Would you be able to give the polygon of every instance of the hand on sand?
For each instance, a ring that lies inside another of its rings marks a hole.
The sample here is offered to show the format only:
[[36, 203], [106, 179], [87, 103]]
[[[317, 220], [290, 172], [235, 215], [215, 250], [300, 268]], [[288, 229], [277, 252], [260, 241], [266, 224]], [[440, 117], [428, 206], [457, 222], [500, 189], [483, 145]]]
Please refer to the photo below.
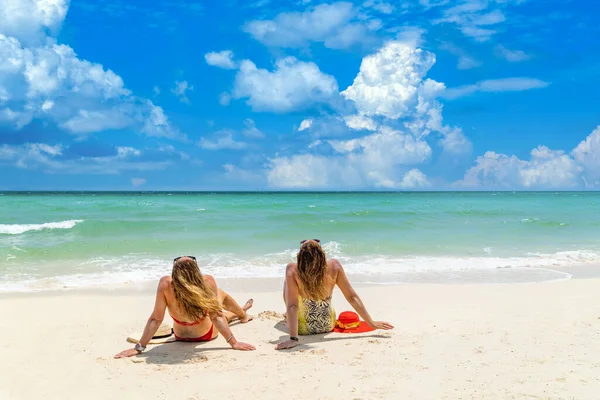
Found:
[[375, 321], [371, 324], [369, 324], [369, 326], [375, 329], [388, 330], [390, 330], [394, 328], [392, 325], [387, 322], [379, 321]]
[[115, 355], [114, 358], [117, 359], [128, 357], [130, 357], [138, 354], [138, 351], [134, 349], [127, 349]]
[[277, 350], [290, 349], [298, 345], [299, 344], [297, 341], [293, 340], [289, 340], [278, 344], [275, 348]]
[[241, 342], [237, 342], [231, 347], [235, 350], [247, 351], [254, 350], [255, 350], [255, 346], [253, 346], [253, 345]]

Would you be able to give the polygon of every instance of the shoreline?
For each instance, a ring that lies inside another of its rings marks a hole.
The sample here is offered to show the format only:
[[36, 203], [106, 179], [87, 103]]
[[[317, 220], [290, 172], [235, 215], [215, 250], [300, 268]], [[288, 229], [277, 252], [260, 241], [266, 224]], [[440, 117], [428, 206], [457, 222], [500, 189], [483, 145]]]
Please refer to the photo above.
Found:
[[[366, 287], [420, 285], [520, 285], [548, 283], [558, 282], [566, 280], [591, 279], [600, 279], [600, 264], [587, 264], [556, 268], [522, 267], [513, 268], [509, 267], [503, 268], [455, 271], [451, 270], [441, 271], [419, 271], [401, 272], [394, 274], [384, 274], [362, 275], [348, 274], [351, 281], [356, 287]], [[150, 280], [68, 287], [38, 288], [27, 290], [0, 290], [0, 300], [4, 298], [85, 293], [94, 294], [127, 294], [146, 293], [155, 290], [157, 279]], [[262, 293], [281, 289], [283, 284], [283, 277], [221, 277], [213, 275], [220, 286], [229, 291], [245, 291], [249, 287], [253, 287], [252, 291]]]

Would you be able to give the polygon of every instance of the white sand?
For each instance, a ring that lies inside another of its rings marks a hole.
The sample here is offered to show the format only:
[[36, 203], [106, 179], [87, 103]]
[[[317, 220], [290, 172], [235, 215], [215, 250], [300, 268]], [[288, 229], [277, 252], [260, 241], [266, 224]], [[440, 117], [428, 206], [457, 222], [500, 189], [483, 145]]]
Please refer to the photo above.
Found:
[[[257, 345], [255, 352], [230, 351], [223, 338], [207, 344], [174, 343], [151, 348], [141, 356], [120, 360], [111, 359], [114, 354], [130, 346], [124, 339], [129, 332], [141, 329], [153, 305], [153, 291], [129, 293], [118, 291], [103, 294], [97, 291], [36, 295], [15, 295], [0, 297], [0, 399], [310, 399], [578, 399], [600, 399], [600, 280], [582, 279], [555, 283], [512, 285], [415, 285], [370, 287], [360, 288], [359, 292], [373, 316], [397, 325], [392, 333], [371, 333], [356, 335], [331, 334], [300, 339], [303, 344], [292, 351], [276, 352], [272, 346], [285, 335], [276, 327], [278, 320], [263, 316], [246, 325], [234, 325], [232, 329], [239, 339]], [[231, 293], [240, 303], [251, 297], [255, 298], [254, 316], [265, 310], [283, 311], [280, 290], [249, 294], [232, 285]], [[338, 312], [349, 308], [340, 294], [333, 297]]]

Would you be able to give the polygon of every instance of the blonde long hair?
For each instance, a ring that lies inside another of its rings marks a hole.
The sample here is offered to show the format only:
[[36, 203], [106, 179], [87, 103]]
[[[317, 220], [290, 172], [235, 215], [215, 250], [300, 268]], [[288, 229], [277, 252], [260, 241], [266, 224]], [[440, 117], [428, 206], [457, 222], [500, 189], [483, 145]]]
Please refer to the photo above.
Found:
[[192, 321], [196, 321], [214, 312], [220, 312], [221, 306], [212, 288], [207, 285], [202, 275], [196, 262], [190, 258], [184, 257], [174, 262], [171, 276], [174, 291], [174, 295], [180, 310], [184, 315]]
[[317, 242], [310, 240], [301, 245], [300, 249], [297, 255], [298, 276], [306, 295], [309, 299], [318, 300], [323, 300], [329, 297], [330, 294], [327, 289], [326, 284], [328, 280], [327, 271], [327, 262], [325, 253]]

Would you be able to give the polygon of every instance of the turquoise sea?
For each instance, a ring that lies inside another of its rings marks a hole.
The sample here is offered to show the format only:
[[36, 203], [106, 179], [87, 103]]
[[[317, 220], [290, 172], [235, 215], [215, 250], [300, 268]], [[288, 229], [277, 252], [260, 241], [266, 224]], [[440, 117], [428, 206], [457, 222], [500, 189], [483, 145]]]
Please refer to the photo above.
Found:
[[367, 193], [175, 193], [111, 192], [28, 193], [0, 192], [0, 291], [38, 290], [152, 280], [169, 273], [172, 259], [180, 255], [196, 255], [203, 271], [219, 277], [281, 277], [287, 262], [294, 259], [300, 239], [319, 238], [329, 256], [338, 258], [354, 278], [379, 283], [390, 283], [482, 277], [496, 281], [505, 279], [499, 270], [510, 270], [514, 281], [561, 279], [566, 275], [550, 271], [565, 266], [600, 263], [600, 192], [435, 192]]

